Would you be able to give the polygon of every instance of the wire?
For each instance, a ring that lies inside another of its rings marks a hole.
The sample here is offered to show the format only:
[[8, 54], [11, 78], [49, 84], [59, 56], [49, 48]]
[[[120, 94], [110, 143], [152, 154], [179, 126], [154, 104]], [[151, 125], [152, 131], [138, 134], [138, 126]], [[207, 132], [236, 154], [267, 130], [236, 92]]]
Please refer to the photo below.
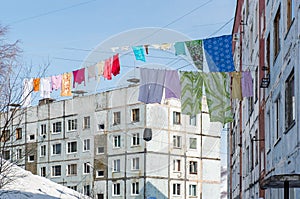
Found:
[[224, 27], [230, 23], [234, 18], [233, 16], [232, 18], [223, 25], [218, 29], [214, 32], [208, 36], [208, 38], [214, 35], [224, 28]]
[[11, 23], [9, 24], [15, 24], [26, 21], [38, 18], [40, 17], [49, 15], [55, 13], [59, 12], [73, 8], [77, 7], [90, 3], [94, 1], [97, 1], [95, 0], [89, 0], [91, 1], [87, 1], [80, 3], [71, 5], [71, 6], [66, 7], [59, 9], [54, 10], [43, 13], [33, 16], [29, 17], [14, 21]]
[[195, 8], [183, 15], [172, 21], [161, 28], [155, 31], [149, 35], [141, 39], [134, 43], [135, 44], [136, 44], [152, 36], [162, 30], [162, 29], [167, 27], [175, 23], [188, 15], [203, 7], [209, 3], [213, 1], [214, 0], [210, 0], [206, 2]]

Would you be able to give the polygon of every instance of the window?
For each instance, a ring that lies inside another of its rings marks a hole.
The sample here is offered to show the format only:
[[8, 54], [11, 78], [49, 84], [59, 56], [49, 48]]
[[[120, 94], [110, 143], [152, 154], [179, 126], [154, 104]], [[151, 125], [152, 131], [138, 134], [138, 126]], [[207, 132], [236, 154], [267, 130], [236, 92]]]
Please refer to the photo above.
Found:
[[132, 182], [131, 190], [131, 194], [134, 195], [138, 195], [139, 193], [139, 182], [134, 182], [133, 184]]
[[88, 117], [84, 117], [83, 122], [83, 128], [85, 129], [89, 129], [90, 127], [90, 116], [86, 116]]
[[73, 153], [77, 152], [77, 142], [75, 141], [71, 141], [73, 142], [68, 142], [67, 145], [67, 153]]
[[113, 195], [115, 196], [120, 195], [120, 183], [114, 183], [113, 186]]
[[10, 160], [10, 150], [4, 150], [3, 153], [3, 158], [6, 160]]
[[275, 142], [279, 139], [280, 135], [280, 124], [279, 126], [280, 122], [280, 98], [278, 98], [275, 102], [275, 108], [274, 112], [275, 116], [275, 130], [274, 128], [275, 137], [274, 135], [275, 140], [274, 140]]
[[113, 160], [113, 172], [120, 172], [120, 159], [115, 159], [117, 160]]
[[192, 174], [197, 174], [197, 162], [195, 161], [190, 161], [189, 166], [189, 173]]
[[190, 123], [189, 124], [193, 126], [196, 126], [196, 117], [197, 119], [196, 115], [192, 115], [194, 116], [189, 116], [190, 118]]
[[175, 160], [173, 160], [173, 171], [176, 172], [180, 172], [181, 170], [181, 160], [177, 159]]
[[259, 92], [258, 87], [258, 67], [256, 67], [255, 74], [255, 103], [258, 99], [258, 90]]
[[181, 116], [180, 112], [175, 112], [174, 110], [173, 115], [173, 124], [181, 124]]
[[271, 68], [270, 67], [271, 60], [270, 55], [270, 34], [268, 34], [266, 41], [266, 61], [267, 67]]
[[40, 156], [42, 157], [46, 156], [46, 145], [42, 145], [40, 148], [41, 152], [40, 150]]
[[40, 170], [40, 176], [42, 177], [46, 177], [46, 167], [41, 167]]
[[117, 125], [121, 123], [121, 113], [119, 112], [113, 112], [113, 125]]
[[34, 162], [34, 158], [35, 160], [34, 155], [29, 155], [28, 158], [28, 162]]
[[17, 128], [16, 131], [16, 140], [22, 139], [22, 128]]
[[40, 129], [40, 135], [46, 135], [46, 129], [47, 131], [46, 124], [41, 124]]
[[252, 96], [248, 98], [248, 111], [249, 117], [251, 115], [254, 109], [254, 105], [253, 96]]
[[33, 141], [34, 139], [35, 141], [35, 136], [36, 135], [33, 134], [29, 135], [29, 140]]
[[61, 131], [62, 129], [62, 122], [56, 122], [52, 124], [53, 130], [52, 128], [52, 132], [53, 134], [63, 132]]
[[254, 168], [254, 143], [252, 140], [249, 145], [250, 145], [249, 151], [249, 155], [250, 157], [249, 158], [250, 170], [251, 172]]
[[97, 154], [104, 154], [104, 147], [98, 147], [97, 150]]
[[102, 130], [106, 127], [105, 126], [104, 124], [98, 124], [98, 130]]
[[189, 196], [197, 196], [197, 185], [189, 185]]
[[290, 128], [293, 123], [294, 123], [295, 119], [295, 96], [294, 77], [294, 70], [293, 70], [287, 79], [285, 83], [285, 125], [286, 129]]
[[67, 165], [67, 175], [70, 176], [72, 175], [75, 176], [77, 175], [77, 164], [71, 164]]
[[16, 156], [17, 161], [18, 160], [22, 158], [22, 149], [17, 149]]
[[90, 187], [90, 185], [84, 185], [83, 190], [84, 188], [84, 195], [89, 196], [90, 196], [91, 192]]
[[274, 42], [273, 40], [274, 44], [274, 62], [280, 50], [280, 7], [279, 7], [276, 14], [274, 21], [274, 30], [273, 34]]
[[139, 122], [140, 120], [140, 116], [139, 109], [132, 109], [131, 114], [131, 121], [134, 122]]
[[[255, 163], [257, 166], [258, 162], [259, 150], [258, 146], [259, 147], [257, 142], [255, 142]], [[258, 132], [258, 130], [256, 130], [255, 133], [255, 138], [258, 139], [259, 139]]]
[[96, 177], [104, 177], [104, 171], [102, 170], [97, 170], [96, 173]]
[[68, 131], [72, 131], [77, 130], [77, 119], [71, 119], [73, 120], [68, 120]]
[[139, 170], [139, 157], [135, 157], [137, 158], [133, 158], [132, 161], [132, 170]]
[[53, 144], [52, 147], [52, 155], [56, 155], [61, 154], [61, 144], [59, 143], [57, 144]]
[[83, 173], [86, 174], [90, 173], [91, 167], [90, 163], [86, 162], [88, 163], [84, 163], [83, 165], [84, 169], [83, 168]]
[[176, 184], [178, 183], [174, 184], [173, 185], [173, 195], [180, 195], [180, 184]]
[[189, 148], [192, 149], [197, 149], [197, 138], [189, 138]]
[[139, 133], [133, 133], [132, 136], [132, 144], [131, 142], [132, 146], [136, 146], [140, 145], [140, 142]]
[[104, 199], [104, 194], [97, 194], [97, 199]]
[[295, 16], [294, 8], [295, 6], [295, 0], [287, 0], [287, 31], [288, 31], [290, 27]]
[[5, 142], [9, 141], [10, 137], [10, 130], [3, 130], [1, 136], [1, 142]]
[[173, 138], [173, 147], [176, 148], [181, 148], [181, 136], [178, 136], [174, 135]]
[[83, 143], [84, 147], [83, 145], [83, 151], [89, 151], [90, 149], [90, 139], [85, 139]]
[[113, 146], [114, 148], [118, 148], [121, 147], [121, 136], [119, 135], [115, 136], [113, 136]]

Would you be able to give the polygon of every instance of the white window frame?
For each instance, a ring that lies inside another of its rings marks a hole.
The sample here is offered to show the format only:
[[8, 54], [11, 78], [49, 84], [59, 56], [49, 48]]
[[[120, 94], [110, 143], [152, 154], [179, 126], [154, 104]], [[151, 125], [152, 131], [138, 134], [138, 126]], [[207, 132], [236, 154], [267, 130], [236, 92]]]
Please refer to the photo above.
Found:
[[177, 183], [173, 183], [172, 189], [173, 187], [172, 194], [175, 196], [180, 196], [181, 194], [181, 184]]
[[[191, 149], [196, 150], [197, 148], [197, 138], [191, 137], [189, 139], [189, 149]], [[192, 147], [193, 142], [195, 142], [195, 148]]]
[[190, 184], [189, 187], [189, 196], [196, 197], [197, 195], [197, 185], [195, 184]]
[[120, 148], [121, 146], [121, 135], [114, 135], [113, 138], [113, 148]]
[[121, 184], [119, 183], [113, 183], [112, 186], [112, 195], [115, 196], [120, 196], [121, 194]]
[[198, 162], [196, 161], [190, 161], [189, 164], [189, 174], [197, 174], [198, 172]]
[[40, 148], [40, 157], [45, 157], [46, 155], [46, 145], [41, 145]]
[[132, 136], [131, 146], [139, 146], [140, 144], [140, 133], [133, 133]]
[[40, 170], [40, 176], [42, 177], [46, 177], [47, 175], [47, 170], [45, 166], [43, 167], [41, 167]]
[[190, 126], [197, 126], [197, 115], [190, 115], [189, 118], [189, 122]]
[[139, 195], [139, 182], [133, 182], [131, 185], [131, 195]]
[[[96, 170], [96, 178], [103, 178], [105, 173], [104, 174], [104, 170]], [[103, 172], [103, 175], [99, 175], [99, 172]]]
[[52, 123], [52, 134], [58, 134], [62, 132], [62, 122], [61, 121], [57, 121], [57, 122]]
[[135, 108], [131, 109], [131, 122], [135, 123], [136, 122], [140, 122], [140, 109], [138, 108]]
[[[56, 144], [52, 144], [52, 155], [61, 155], [62, 151], [62, 144], [60, 143], [54, 143]], [[57, 146], [60, 145], [60, 153], [55, 153], [54, 154], [54, 150], [56, 152], [57, 150]]]
[[41, 124], [40, 127], [40, 135], [42, 136], [47, 134], [47, 125], [45, 124]]
[[69, 119], [68, 122], [68, 131], [76, 131], [77, 129], [77, 119]]
[[181, 172], [181, 165], [182, 167], [181, 163], [181, 159], [174, 159], [173, 162], [173, 172]]
[[120, 163], [121, 163], [120, 159], [117, 159], [113, 160], [113, 165], [112, 172], [116, 172], [114, 173], [120, 172], [120, 165], [121, 167]]
[[[28, 162], [34, 162], [35, 160], [35, 156], [33, 155], [28, 155]], [[33, 157], [33, 160], [31, 160], [31, 157]]]
[[76, 163], [71, 163], [73, 164], [68, 164], [67, 167], [67, 176], [77, 176], [78, 171], [78, 167]]
[[84, 139], [83, 142], [83, 152], [90, 151], [91, 145], [91, 139]]
[[[105, 148], [102, 146], [98, 146], [97, 149], [97, 154], [104, 154], [105, 152]], [[99, 152], [100, 147], [101, 148], [103, 148], [103, 152]]]
[[91, 168], [92, 170], [91, 164], [89, 162], [85, 162], [84, 164], [83, 162], [83, 174], [87, 174], [91, 173]]
[[117, 112], [113, 112], [113, 125], [117, 125], [121, 124], [121, 112], [119, 111], [115, 111]]
[[181, 113], [177, 111], [173, 111], [173, 124], [178, 125], [182, 124], [181, 123]]
[[132, 170], [139, 170], [140, 168], [140, 158], [139, 157], [136, 157], [132, 158], [131, 164], [132, 162], [131, 166], [132, 164], [131, 169]]
[[[67, 143], [67, 154], [70, 154], [77, 153], [78, 150], [77, 141], [70, 141], [68, 142]], [[73, 144], [76, 143], [76, 151], [71, 150], [73, 149]]]
[[[53, 165], [51, 168], [51, 176], [54, 177], [59, 177], [63, 174], [62, 173], [61, 165]], [[58, 168], [60, 168], [60, 175], [56, 175], [56, 169], [55, 171], [56, 166]]]
[[182, 136], [177, 135], [173, 135], [173, 147], [176, 148], [182, 148]]
[[90, 129], [90, 116], [87, 116], [83, 118], [83, 129]]
[[22, 158], [22, 150], [23, 149], [19, 148], [17, 149], [16, 150], [16, 159], [18, 160]]

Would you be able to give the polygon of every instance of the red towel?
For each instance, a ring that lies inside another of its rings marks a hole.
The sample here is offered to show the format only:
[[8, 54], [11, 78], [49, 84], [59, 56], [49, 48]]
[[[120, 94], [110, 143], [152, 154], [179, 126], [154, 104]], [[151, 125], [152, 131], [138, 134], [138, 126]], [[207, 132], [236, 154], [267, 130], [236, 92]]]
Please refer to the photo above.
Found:
[[113, 61], [112, 65], [111, 72], [114, 76], [118, 75], [120, 72], [120, 68], [119, 55], [117, 54], [113, 56]]
[[79, 69], [75, 71], [73, 71], [73, 88], [75, 88], [75, 82], [78, 82], [76, 83], [81, 84], [83, 81], [85, 86], [85, 68], [81, 68], [83, 69]]
[[105, 64], [104, 68], [103, 77], [107, 79], [107, 80], [111, 80], [112, 78], [111, 74], [112, 72], [112, 59], [111, 57], [105, 60]]

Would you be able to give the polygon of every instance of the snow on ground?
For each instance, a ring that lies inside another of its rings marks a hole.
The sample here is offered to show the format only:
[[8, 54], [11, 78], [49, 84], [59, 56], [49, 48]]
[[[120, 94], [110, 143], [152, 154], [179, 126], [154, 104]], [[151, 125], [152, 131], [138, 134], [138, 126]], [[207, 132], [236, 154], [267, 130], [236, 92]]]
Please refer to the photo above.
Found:
[[[51, 181], [48, 179], [35, 175], [30, 172], [12, 164], [9, 170], [8, 178], [12, 179], [12, 182], [4, 186], [0, 191], [0, 198], [3, 199], [28, 199], [26, 198], [35, 199], [88, 199], [89, 197], [83, 195], [73, 190], [61, 185]], [[0, 174], [0, 178], [2, 178], [4, 174]]]

